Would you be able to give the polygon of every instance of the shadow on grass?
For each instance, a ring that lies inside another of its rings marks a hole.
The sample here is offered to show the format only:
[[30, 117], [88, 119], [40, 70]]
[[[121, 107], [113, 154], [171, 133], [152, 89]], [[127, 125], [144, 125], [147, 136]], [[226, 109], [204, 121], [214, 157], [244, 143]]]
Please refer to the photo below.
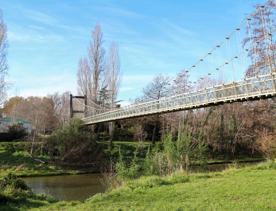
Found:
[[57, 202], [56, 200], [45, 197], [47, 196], [40, 195], [21, 193], [23, 194], [18, 194], [15, 196], [6, 196], [0, 195], [0, 210], [3, 211], [7, 210], [8, 211], [28, 210], [32, 208], [37, 208], [43, 206], [44, 206], [47, 204]]

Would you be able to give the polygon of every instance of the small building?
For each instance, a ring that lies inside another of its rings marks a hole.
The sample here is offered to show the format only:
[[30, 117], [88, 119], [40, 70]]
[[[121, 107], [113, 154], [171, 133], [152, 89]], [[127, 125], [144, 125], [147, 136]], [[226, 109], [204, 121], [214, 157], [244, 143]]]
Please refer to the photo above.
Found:
[[0, 133], [4, 133], [8, 132], [10, 127], [17, 124], [22, 125], [22, 126], [26, 131], [29, 135], [32, 131], [33, 129], [32, 123], [28, 121], [20, 118], [4, 117], [0, 117]]

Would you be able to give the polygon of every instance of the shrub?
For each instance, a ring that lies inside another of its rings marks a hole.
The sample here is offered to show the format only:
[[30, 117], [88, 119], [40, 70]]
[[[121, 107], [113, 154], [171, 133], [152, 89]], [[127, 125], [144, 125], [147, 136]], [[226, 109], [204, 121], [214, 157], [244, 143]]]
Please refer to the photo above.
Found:
[[257, 141], [257, 148], [267, 159], [271, 160], [276, 159], [276, 134], [268, 134], [267, 132], [263, 132], [261, 135], [261, 136]]
[[180, 129], [177, 140], [174, 142], [171, 135], [166, 135], [162, 141], [163, 143], [163, 149], [157, 144], [152, 150], [148, 149], [144, 163], [143, 167], [145, 175], [153, 175], [151, 174], [160, 175], [167, 175], [178, 170], [183, 171], [185, 170], [188, 174], [190, 164], [193, 162], [197, 162], [204, 163], [206, 160], [206, 150], [207, 150], [206, 146], [202, 141], [200, 137], [193, 137], [190, 133]]
[[94, 161], [100, 159], [102, 151], [99, 145], [97, 144], [93, 133], [83, 126], [83, 122], [78, 119], [72, 119], [68, 124], [60, 128], [55, 131], [48, 137], [46, 137], [46, 146], [48, 153], [51, 157], [57, 157], [61, 160], [65, 162], [72, 162], [81, 163], [85, 162]]
[[139, 170], [140, 168], [138, 164], [137, 155], [137, 150], [134, 154], [134, 158], [133, 158], [131, 163], [129, 164], [125, 163], [123, 159], [121, 152], [119, 147], [119, 159], [115, 166], [117, 175], [120, 179], [132, 179], [138, 177]]
[[11, 173], [8, 174], [8, 175], [3, 178], [4, 179], [0, 181], [0, 189], [4, 190], [5, 189], [10, 188], [12, 190], [26, 190], [26, 191], [30, 190], [30, 189], [22, 179], [17, 178], [17, 176]]
[[8, 133], [12, 140], [16, 140], [21, 139], [27, 136], [27, 134], [26, 130], [23, 126], [22, 124], [15, 124], [11, 126], [10, 125], [8, 132]]

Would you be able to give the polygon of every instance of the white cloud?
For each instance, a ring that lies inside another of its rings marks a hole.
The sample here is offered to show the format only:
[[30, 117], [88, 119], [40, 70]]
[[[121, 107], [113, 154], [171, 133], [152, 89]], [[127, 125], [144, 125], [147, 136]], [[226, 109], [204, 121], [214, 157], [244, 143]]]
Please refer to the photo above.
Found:
[[38, 11], [39, 10], [33, 10], [21, 7], [20, 9], [23, 14], [24, 15], [30, 19], [41, 24], [52, 25], [54, 25], [58, 23], [57, 19], [52, 16], [53, 15], [48, 15], [47, 13]]
[[112, 5], [107, 5], [103, 6], [98, 6], [92, 7], [97, 10], [101, 10], [105, 12], [110, 13], [113, 15], [115, 15], [120, 16], [126, 18], [124, 17], [133, 18], [144, 18], [145, 16], [141, 14], [135, 12], [128, 9], [123, 8]]
[[53, 76], [42, 75], [40, 76], [36, 75], [36, 76], [21, 76], [14, 77], [8, 81], [11, 82], [11, 87], [9, 91], [9, 95], [10, 97], [16, 95], [25, 96], [23, 97], [34, 96], [46, 96], [50, 94], [52, 94], [56, 92], [61, 92], [70, 91], [75, 94], [76, 94], [76, 79], [70, 74], [59, 74], [61, 75]]
[[37, 44], [47, 43], [60, 42], [64, 41], [64, 37], [60, 35], [52, 33], [51, 34], [47, 33], [43, 33], [35, 30], [22, 29], [16, 28], [18, 29], [8, 31], [8, 40], [11, 42], [30, 43], [30, 44], [39, 43]]

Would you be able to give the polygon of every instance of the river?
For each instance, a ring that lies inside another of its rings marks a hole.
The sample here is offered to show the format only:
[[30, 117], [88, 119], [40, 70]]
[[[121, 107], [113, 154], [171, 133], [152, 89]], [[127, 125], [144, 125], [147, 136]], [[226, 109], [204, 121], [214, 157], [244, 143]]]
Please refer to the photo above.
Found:
[[59, 200], [64, 200], [68, 201], [73, 200], [78, 200], [82, 201], [88, 198], [97, 193], [105, 192], [105, 186], [101, 182], [102, 175], [98, 174], [82, 174], [80, 175], [66, 175], [52, 176], [30, 177], [24, 178], [24, 180], [29, 187], [31, 188], [34, 193], [39, 194], [45, 194], [50, 195]]
[[[101, 193], [105, 191], [105, 186], [101, 183], [102, 174], [81, 174], [79, 175], [67, 175], [51, 176], [29, 177], [23, 179], [30, 188], [31, 188], [34, 193], [39, 194], [45, 194], [50, 195], [59, 200], [64, 200], [68, 201], [73, 200], [78, 200], [82, 201], [98, 193]], [[202, 166], [195, 166], [191, 167], [191, 172], [204, 172], [221, 171], [229, 167], [229, 164], [216, 164], [214, 165], [208, 165], [203, 168]], [[255, 160], [254, 162], [240, 163], [239, 167], [251, 165], [258, 163]]]

